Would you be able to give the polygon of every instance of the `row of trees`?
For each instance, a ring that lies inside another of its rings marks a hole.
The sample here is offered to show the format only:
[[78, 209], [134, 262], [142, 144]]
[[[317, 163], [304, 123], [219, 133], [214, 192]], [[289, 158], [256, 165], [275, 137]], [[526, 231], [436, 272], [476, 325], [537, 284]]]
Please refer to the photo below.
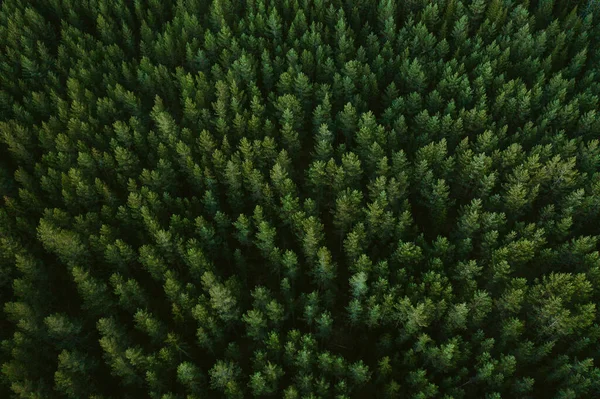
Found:
[[0, 297], [5, 313], [0, 319], [0, 396], [26, 398], [124, 398], [187, 399], [211, 397], [357, 398], [586, 398], [600, 396], [600, 104], [600, 7], [593, 1], [330, 0], [238, 1], [4, 0], [0, 14]]

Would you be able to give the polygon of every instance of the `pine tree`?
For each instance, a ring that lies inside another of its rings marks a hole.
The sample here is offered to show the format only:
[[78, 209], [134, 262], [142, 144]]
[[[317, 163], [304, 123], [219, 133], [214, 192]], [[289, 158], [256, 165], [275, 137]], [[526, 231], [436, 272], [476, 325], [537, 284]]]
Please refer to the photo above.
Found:
[[600, 220], [599, 79], [599, 10], [594, 1], [333, 1], [161, 1], [29, 2], [5, 0], [0, 13], [0, 230], [0, 342], [0, 397], [68, 398], [333, 397], [489, 398], [514, 397], [590, 398], [600, 396], [598, 305]]

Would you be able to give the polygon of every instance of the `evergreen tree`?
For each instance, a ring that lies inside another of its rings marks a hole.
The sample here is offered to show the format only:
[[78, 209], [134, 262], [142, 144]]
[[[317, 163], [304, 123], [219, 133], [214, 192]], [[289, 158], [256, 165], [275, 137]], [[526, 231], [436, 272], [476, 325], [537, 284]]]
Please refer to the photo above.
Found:
[[60, 1], [4, 0], [0, 6], [0, 346], [0, 398], [234, 398], [257, 397], [312, 398], [600, 398], [600, 251], [600, 74], [600, 8], [597, 1], [489, 1], [296, 0]]

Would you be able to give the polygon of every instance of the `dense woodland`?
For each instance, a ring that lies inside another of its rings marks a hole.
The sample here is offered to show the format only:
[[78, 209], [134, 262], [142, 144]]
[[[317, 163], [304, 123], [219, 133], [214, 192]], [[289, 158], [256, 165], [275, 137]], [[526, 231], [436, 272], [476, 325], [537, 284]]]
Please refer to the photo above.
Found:
[[177, 399], [274, 397], [287, 399], [350, 398], [478, 399], [529, 398], [600, 398], [600, 1], [559, 0], [246, 0], [3, 0], [0, 11], [0, 337], [0, 398]]

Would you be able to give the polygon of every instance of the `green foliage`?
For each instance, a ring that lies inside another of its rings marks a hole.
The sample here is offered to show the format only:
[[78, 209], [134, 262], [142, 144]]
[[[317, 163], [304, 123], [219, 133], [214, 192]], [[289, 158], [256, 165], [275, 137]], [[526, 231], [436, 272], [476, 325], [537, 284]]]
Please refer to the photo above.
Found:
[[0, 7], [0, 300], [0, 398], [136, 398], [171, 399], [271, 397], [296, 398], [600, 398], [600, 50], [600, 5], [597, 1], [317, 0], [40, 1], [4, 0]]

